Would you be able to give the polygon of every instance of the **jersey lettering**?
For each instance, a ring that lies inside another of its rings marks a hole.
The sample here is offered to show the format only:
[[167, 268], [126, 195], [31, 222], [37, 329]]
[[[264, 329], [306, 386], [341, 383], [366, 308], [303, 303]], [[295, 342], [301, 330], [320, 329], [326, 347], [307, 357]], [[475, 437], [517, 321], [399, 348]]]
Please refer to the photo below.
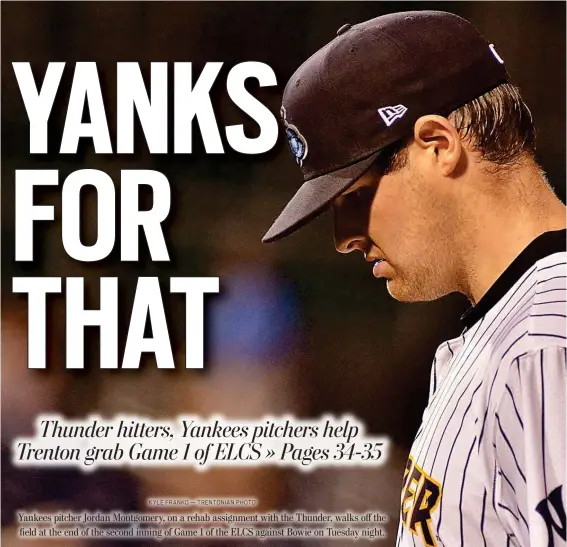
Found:
[[441, 485], [431, 477], [426, 474], [413, 460], [410, 455], [404, 473], [404, 482], [401, 499], [401, 520], [404, 526], [413, 534], [421, 538], [425, 545], [429, 547], [438, 547], [432, 530], [431, 514], [437, 507], [441, 498]]

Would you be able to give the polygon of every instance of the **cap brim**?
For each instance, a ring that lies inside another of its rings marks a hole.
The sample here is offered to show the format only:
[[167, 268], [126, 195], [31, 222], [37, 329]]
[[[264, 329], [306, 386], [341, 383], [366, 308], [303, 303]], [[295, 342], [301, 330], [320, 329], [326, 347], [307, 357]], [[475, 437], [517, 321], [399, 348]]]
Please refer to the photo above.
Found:
[[286, 237], [316, 218], [326, 210], [332, 201], [353, 184], [369, 169], [374, 162], [378, 153], [356, 163], [333, 172], [310, 180], [304, 183], [289, 202], [261, 240], [265, 243], [270, 243]]

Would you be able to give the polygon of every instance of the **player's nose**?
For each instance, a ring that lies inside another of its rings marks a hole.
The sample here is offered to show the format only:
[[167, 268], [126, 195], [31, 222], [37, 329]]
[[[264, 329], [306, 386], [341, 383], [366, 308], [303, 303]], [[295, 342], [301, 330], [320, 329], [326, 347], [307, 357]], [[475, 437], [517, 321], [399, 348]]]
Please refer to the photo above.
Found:
[[355, 250], [359, 250], [362, 252], [366, 252], [366, 243], [365, 238], [358, 236], [353, 236], [351, 237], [341, 237], [339, 238], [335, 237], [335, 247], [338, 252], [345, 254], [349, 253]]
[[364, 253], [367, 249], [367, 240], [365, 234], [354, 226], [352, 222], [346, 222], [335, 210], [334, 219], [334, 228], [333, 232], [335, 249], [339, 252], [345, 254], [349, 253], [355, 250], [359, 250]]

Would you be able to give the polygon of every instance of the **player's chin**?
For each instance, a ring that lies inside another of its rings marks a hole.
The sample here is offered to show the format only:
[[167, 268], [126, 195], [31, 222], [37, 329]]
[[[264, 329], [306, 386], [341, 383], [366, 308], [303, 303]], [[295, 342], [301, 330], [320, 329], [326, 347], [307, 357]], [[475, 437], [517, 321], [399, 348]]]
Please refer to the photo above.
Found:
[[397, 301], [406, 303], [432, 301], [440, 297], [439, 296], [436, 291], [431, 290], [425, 286], [416, 282], [407, 280], [402, 277], [397, 276], [387, 280], [387, 289], [390, 295]]

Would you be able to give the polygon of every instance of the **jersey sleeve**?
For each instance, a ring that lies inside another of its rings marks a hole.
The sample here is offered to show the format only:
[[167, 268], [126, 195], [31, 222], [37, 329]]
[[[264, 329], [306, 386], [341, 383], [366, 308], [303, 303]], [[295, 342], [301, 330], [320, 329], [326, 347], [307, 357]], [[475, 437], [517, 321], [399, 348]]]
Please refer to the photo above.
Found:
[[511, 544], [523, 547], [558, 547], [566, 545], [566, 431], [566, 351], [564, 347], [552, 347], [532, 352], [517, 358], [512, 364], [504, 390], [497, 409], [493, 444], [495, 461], [494, 482], [494, 503], [496, 511], [510, 537]]

